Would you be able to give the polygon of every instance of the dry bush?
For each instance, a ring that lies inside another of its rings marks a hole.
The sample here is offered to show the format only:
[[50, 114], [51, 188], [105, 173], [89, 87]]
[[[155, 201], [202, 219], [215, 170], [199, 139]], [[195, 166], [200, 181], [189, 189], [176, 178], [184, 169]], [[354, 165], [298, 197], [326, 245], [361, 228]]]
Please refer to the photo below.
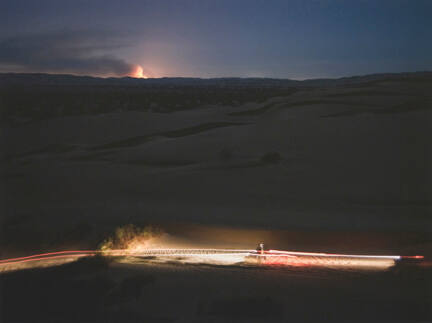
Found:
[[160, 237], [163, 233], [161, 229], [152, 226], [148, 226], [141, 228], [136, 226], [132, 224], [128, 224], [123, 226], [116, 229], [114, 235], [103, 241], [99, 246], [100, 250], [105, 251], [117, 249], [135, 249], [144, 248], [150, 244], [153, 240]]

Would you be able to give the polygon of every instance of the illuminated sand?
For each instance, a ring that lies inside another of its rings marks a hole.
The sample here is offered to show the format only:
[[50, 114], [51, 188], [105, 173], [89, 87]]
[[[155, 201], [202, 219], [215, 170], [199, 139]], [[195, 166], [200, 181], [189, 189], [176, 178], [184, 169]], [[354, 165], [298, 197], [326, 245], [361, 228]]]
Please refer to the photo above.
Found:
[[[241, 264], [265, 266], [291, 266], [296, 267], [307, 266], [340, 268], [347, 267], [352, 268], [387, 269], [395, 265], [397, 261], [401, 260], [402, 256], [360, 255], [332, 254], [288, 251], [272, 250], [261, 252], [255, 250], [235, 249], [183, 249], [161, 248], [142, 250], [138, 252], [129, 250], [110, 250], [106, 251], [90, 250], [64, 251], [40, 254], [23, 257], [0, 260], [0, 271], [11, 271], [30, 268], [53, 266], [76, 260], [82, 257], [102, 256], [113, 257], [118, 262], [131, 264], [148, 260], [160, 262], [173, 261], [185, 264], [193, 264], [236, 265]], [[420, 258], [423, 256], [414, 256]]]

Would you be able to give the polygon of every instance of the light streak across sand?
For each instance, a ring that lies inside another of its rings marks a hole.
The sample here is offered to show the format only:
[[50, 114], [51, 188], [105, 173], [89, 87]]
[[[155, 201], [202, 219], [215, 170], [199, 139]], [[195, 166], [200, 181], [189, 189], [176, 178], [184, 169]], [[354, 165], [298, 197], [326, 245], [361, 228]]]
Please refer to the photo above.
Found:
[[4, 262], [0, 264], [1, 265], [15, 264], [20, 263], [24, 263], [32, 261], [34, 261], [49, 260], [63, 258], [72, 258], [87, 257], [92, 256], [92, 254], [86, 253], [76, 253], [72, 254], [56, 255], [55, 255], [47, 257], [38, 257], [30, 259], [21, 260], [17, 261]]
[[176, 257], [186, 263], [191, 262], [206, 262], [226, 264], [233, 264], [241, 262], [256, 262], [257, 264], [270, 266], [274, 265], [283, 266], [301, 266], [364, 267], [387, 268], [393, 266], [396, 262], [406, 258], [423, 259], [423, 256], [371, 255], [337, 254], [274, 250], [269, 250], [261, 252], [249, 249], [192, 249], [177, 249], [160, 248], [156, 249], [148, 249], [137, 251], [126, 250], [122, 249], [101, 251], [102, 250], [73, 250], [44, 253], [21, 257], [0, 260], [0, 269], [12, 265], [31, 262], [38, 263], [58, 259], [74, 259], [99, 255], [104, 256], [123, 257], [121, 256], [141, 258], [151, 257], [164, 258]]
[[76, 251], [62, 251], [46, 253], [37, 254], [29, 256], [13, 258], [0, 260], [0, 264], [11, 263], [19, 262], [36, 260], [52, 258], [54, 256], [64, 254], [68, 256], [73, 255], [80, 254], [84, 254], [89, 256], [99, 251], [89, 250], [78, 250]]
[[273, 250], [269, 250], [270, 253], [276, 253], [280, 255], [289, 255], [308, 256], [333, 257], [360, 258], [381, 259], [387, 259], [400, 260], [402, 256], [388, 255], [363, 255], [345, 254], [341, 254], [321, 253], [303, 252], [287, 251]]

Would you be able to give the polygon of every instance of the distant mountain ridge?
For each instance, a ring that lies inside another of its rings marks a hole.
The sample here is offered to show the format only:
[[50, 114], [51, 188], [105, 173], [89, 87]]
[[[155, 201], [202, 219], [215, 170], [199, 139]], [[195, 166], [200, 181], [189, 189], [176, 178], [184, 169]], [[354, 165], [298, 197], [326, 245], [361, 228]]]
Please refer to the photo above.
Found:
[[87, 85], [96, 86], [130, 86], [162, 86], [166, 85], [179, 86], [218, 86], [222, 87], [227, 86], [250, 87], [278, 87], [336, 85], [352, 84], [389, 79], [404, 79], [419, 78], [432, 79], [432, 71], [423, 71], [421, 72], [391, 73], [374, 74], [337, 78], [330, 78], [299, 80], [268, 78], [251, 78], [233, 77], [211, 78], [175, 77], [170, 77], [141, 79], [129, 77], [125, 77], [115, 78], [116, 77], [105, 78], [89, 76], [79, 76], [67, 74], [25, 73], [0, 73], [0, 86], [17, 85], [34, 85], [51, 86], [49, 85], [70, 86], [74, 85], [83, 86]]

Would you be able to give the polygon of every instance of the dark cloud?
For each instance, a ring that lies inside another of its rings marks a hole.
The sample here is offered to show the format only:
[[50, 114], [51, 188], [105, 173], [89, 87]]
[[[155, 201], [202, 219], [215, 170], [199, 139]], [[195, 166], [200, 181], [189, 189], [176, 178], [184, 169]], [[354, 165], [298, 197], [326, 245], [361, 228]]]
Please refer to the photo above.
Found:
[[0, 41], [0, 66], [7, 67], [9, 66], [22, 71], [35, 72], [43, 72], [66, 73], [107, 76], [110, 75], [122, 76], [127, 75], [133, 71], [134, 65], [114, 56], [109, 53], [113, 50], [129, 46], [128, 41], [118, 35], [112, 34], [105, 32], [92, 32], [84, 31], [78, 32], [65, 31], [61, 32], [25, 35], [10, 38]]

